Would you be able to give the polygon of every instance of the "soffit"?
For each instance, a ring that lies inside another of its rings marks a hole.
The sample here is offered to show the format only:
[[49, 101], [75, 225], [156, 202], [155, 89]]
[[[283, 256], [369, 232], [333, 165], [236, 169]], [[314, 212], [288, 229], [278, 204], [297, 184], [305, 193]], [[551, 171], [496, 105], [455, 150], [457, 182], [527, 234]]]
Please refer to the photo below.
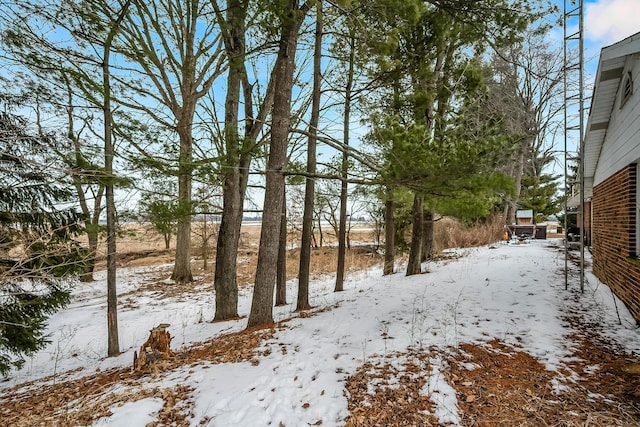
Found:
[[[640, 32], [622, 41], [602, 49], [599, 61], [589, 115], [584, 138], [584, 172], [585, 178], [593, 178], [594, 176], [613, 110], [615, 108], [618, 91], [621, 84], [625, 64], [627, 56], [640, 52]], [[587, 191], [592, 190], [587, 187]]]

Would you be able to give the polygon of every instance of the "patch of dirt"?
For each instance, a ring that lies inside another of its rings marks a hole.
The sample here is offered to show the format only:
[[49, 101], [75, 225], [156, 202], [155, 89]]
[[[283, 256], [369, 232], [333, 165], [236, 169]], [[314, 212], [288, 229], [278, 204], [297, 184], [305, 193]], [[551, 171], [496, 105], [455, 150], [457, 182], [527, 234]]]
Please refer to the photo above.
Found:
[[48, 426], [68, 427], [80, 425], [89, 425], [101, 418], [112, 415], [111, 408], [148, 398], [162, 399], [164, 403], [156, 421], [148, 426], [188, 426], [192, 404], [189, 387], [181, 386], [161, 389], [157, 387], [148, 389], [143, 385], [149, 377], [157, 377], [164, 373], [185, 365], [195, 366], [204, 364], [235, 363], [247, 361], [258, 365], [260, 353], [258, 349], [264, 341], [272, 338], [275, 331], [275, 327], [264, 329], [255, 329], [224, 335], [181, 352], [176, 352], [170, 359], [160, 361], [143, 372], [135, 372], [129, 368], [113, 369], [77, 379], [57, 381], [59, 378], [50, 377], [40, 381], [22, 384], [11, 389], [5, 390], [0, 400], [0, 419], [3, 426], [21, 427]]
[[445, 372], [449, 383], [457, 390], [462, 426], [500, 426], [639, 426], [640, 408], [637, 401], [628, 391], [640, 385], [640, 379], [621, 376], [619, 367], [624, 359], [594, 346], [588, 341], [579, 341], [576, 354], [580, 359], [570, 363], [567, 370], [557, 373], [546, 370], [544, 365], [528, 354], [498, 341], [493, 341], [484, 346], [465, 344], [448, 360], [450, 369]]
[[556, 401], [552, 391], [553, 374], [545, 369], [544, 365], [526, 353], [510, 347], [498, 341], [492, 341], [486, 346], [462, 344], [457, 352], [448, 358], [450, 369], [445, 371], [446, 380], [457, 390], [461, 424], [470, 426], [479, 425], [526, 425], [537, 426], [548, 425], [556, 418], [549, 418], [544, 409], [553, 409], [552, 414], [556, 414]]
[[[346, 392], [350, 414], [345, 423], [345, 427], [402, 426], [438, 426], [440, 422], [432, 415], [434, 406], [429, 397], [424, 394], [425, 385], [430, 374], [429, 354], [420, 352], [410, 351], [409, 353], [393, 354], [379, 362], [367, 362], [358, 369], [356, 373], [347, 379]], [[398, 365], [397, 360], [403, 360], [402, 364]]]

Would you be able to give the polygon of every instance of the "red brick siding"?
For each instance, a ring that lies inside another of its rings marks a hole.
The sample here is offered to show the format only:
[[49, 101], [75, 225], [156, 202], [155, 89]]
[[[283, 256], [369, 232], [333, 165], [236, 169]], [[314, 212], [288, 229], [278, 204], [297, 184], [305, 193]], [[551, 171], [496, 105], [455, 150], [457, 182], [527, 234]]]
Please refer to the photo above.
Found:
[[593, 272], [599, 279], [610, 287], [627, 306], [638, 323], [640, 323], [640, 265], [636, 252], [636, 199], [637, 171], [636, 164], [631, 164], [593, 188], [592, 237]]

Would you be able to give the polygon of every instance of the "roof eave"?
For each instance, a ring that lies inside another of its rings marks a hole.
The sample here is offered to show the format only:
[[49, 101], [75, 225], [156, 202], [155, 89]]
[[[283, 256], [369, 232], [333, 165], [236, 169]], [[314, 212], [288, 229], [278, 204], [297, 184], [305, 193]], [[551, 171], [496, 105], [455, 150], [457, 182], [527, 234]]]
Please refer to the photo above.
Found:
[[[603, 48], [599, 59], [589, 116], [584, 137], [584, 170], [585, 178], [592, 183], [602, 147], [608, 129], [609, 123], [623, 76], [625, 57], [640, 52], [640, 32], [617, 43]], [[586, 188], [588, 193], [592, 188]]]

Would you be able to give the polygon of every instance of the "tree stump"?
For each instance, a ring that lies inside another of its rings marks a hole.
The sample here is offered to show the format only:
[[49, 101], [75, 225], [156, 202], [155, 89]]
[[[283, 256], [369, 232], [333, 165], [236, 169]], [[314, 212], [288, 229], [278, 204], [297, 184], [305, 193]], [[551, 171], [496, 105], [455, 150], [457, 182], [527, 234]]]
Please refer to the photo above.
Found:
[[170, 347], [171, 336], [166, 329], [170, 324], [161, 324], [151, 330], [150, 331], [150, 335], [146, 342], [141, 347], [139, 353], [134, 351], [134, 362], [133, 367], [135, 371], [140, 371], [145, 370], [159, 361], [169, 359], [172, 354]]

